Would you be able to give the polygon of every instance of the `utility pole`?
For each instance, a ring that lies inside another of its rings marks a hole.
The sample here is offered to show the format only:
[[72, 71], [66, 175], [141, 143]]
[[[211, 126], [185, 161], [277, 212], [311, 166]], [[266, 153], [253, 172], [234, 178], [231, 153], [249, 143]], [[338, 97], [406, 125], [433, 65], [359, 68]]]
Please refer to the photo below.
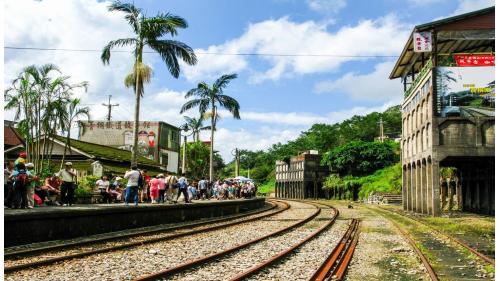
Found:
[[240, 172], [240, 157], [238, 148], [236, 148], [232, 151], [232, 155], [235, 156], [235, 177], [239, 176]]
[[379, 131], [380, 139], [383, 143], [384, 141], [384, 132], [383, 123], [384, 123], [382, 118], [381, 116], [379, 123], [378, 121], [379, 125]]
[[106, 118], [107, 118], [107, 121], [111, 121], [111, 110], [113, 106], [119, 106], [118, 102], [117, 104], [111, 104], [111, 95], [108, 95], [108, 104], [102, 103], [102, 105], [108, 107], [108, 114]]

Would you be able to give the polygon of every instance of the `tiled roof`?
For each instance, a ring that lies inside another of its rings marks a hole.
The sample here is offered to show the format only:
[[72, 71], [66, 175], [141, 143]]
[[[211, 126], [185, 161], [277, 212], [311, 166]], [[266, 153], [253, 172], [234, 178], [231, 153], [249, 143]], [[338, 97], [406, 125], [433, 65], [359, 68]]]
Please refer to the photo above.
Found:
[[24, 140], [22, 138], [16, 130], [16, 129], [10, 126], [4, 126], [4, 145], [13, 146], [18, 146], [16, 145], [24, 144]]

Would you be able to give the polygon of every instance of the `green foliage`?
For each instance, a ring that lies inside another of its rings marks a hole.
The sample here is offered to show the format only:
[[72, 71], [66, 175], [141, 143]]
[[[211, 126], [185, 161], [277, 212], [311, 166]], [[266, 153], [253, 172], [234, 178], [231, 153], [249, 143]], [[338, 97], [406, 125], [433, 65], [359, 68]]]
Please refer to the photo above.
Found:
[[[209, 166], [208, 166], [210, 154], [210, 147], [202, 142], [197, 141], [195, 142], [187, 143], [186, 150], [186, 165], [187, 177], [195, 179], [200, 179], [204, 177], [208, 177], [209, 172]], [[216, 172], [222, 170], [224, 167], [224, 163], [222, 158], [219, 153], [216, 152], [214, 155], [214, 169]], [[181, 152], [181, 156], [182, 158], [183, 149]]]
[[79, 198], [91, 196], [93, 190], [95, 186], [96, 181], [100, 178], [96, 176], [87, 175], [89, 176], [86, 176], [78, 182], [78, 186], [75, 191], [75, 197]]
[[271, 180], [269, 181], [263, 185], [258, 186], [257, 191], [258, 194], [261, 195], [266, 195], [275, 191], [275, 181], [273, 180]]
[[401, 193], [402, 183], [402, 172], [401, 163], [396, 164], [377, 171], [371, 175], [366, 176], [355, 179], [355, 180], [361, 187], [359, 194], [359, 198], [367, 198], [371, 192], [382, 192]]
[[380, 142], [352, 141], [345, 145], [334, 148], [323, 155], [322, 164], [327, 165], [333, 170], [337, 171], [340, 175], [346, 175], [361, 176], [369, 174], [377, 170], [396, 163], [399, 159], [397, 152], [399, 144], [391, 141]]

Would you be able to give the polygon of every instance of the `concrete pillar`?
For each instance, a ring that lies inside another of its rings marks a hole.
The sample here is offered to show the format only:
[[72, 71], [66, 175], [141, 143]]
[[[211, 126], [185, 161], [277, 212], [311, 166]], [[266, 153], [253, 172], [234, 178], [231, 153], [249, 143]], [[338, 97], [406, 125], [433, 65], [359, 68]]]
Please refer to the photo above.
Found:
[[424, 160], [421, 165], [421, 188], [422, 192], [421, 211], [423, 213], [427, 213], [428, 209], [427, 205], [428, 200], [427, 179], [427, 168], [426, 161]]
[[421, 174], [421, 163], [419, 162], [417, 162], [416, 171], [416, 195], [417, 193], [416, 202], [416, 211], [420, 213], [422, 212], [422, 193]]
[[403, 169], [402, 174], [402, 195], [403, 205], [403, 209], [406, 210], [408, 209], [408, 202], [406, 197], [407, 195], [407, 187], [408, 189], [407, 182], [408, 175], [407, 174], [407, 170], [406, 166], [401, 169]]
[[441, 214], [440, 201], [440, 194], [439, 189], [440, 191], [439, 174], [440, 176], [439, 169], [439, 164], [436, 160], [431, 162], [432, 168], [432, 182], [431, 180], [432, 186], [432, 215], [434, 216], [438, 216]]
[[415, 163], [413, 163], [412, 166], [412, 209], [413, 212], [417, 212], [418, 211], [417, 207], [418, 193], [417, 171], [417, 167]]
[[427, 159], [426, 164], [426, 184], [427, 196], [426, 200], [427, 204], [427, 214], [432, 214], [433, 204], [433, 187], [432, 182], [433, 178], [432, 173], [432, 165]]

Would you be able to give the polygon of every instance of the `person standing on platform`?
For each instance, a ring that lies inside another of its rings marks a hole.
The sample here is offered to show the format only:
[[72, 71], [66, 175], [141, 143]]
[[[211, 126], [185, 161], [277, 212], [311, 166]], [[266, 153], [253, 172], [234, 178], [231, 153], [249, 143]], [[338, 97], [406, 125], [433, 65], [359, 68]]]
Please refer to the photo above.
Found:
[[4, 171], [4, 200], [4, 207], [9, 208], [13, 207], [12, 206], [12, 201], [14, 193], [12, 175], [14, 171], [14, 163], [10, 161], [9, 161]]
[[158, 203], [165, 203], [165, 198], [166, 186], [165, 177], [163, 174], [159, 174], [159, 183], [158, 188], [159, 190]]
[[141, 203], [149, 201], [150, 197], [150, 190], [149, 183], [151, 179], [149, 175], [147, 170], [142, 170], [141, 173], [142, 178], [143, 176], [144, 182], [142, 186], [139, 186], [140, 192], [140, 201]]
[[208, 196], [207, 190], [208, 186], [208, 180], [207, 182], [206, 178], [204, 178], [198, 182], [198, 187], [200, 194], [200, 199], [203, 200], [206, 198], [209, 199]]
[[151, 203], [154, 204], [158, 203], [159, 187], [159, 176], [152, 178], [149, 182], [150, 198], [151, 196]]
[[65, 168], [61, 170], [58, 174], [58, 176], [62, 178], [61, 193], [61, 203], [65, 206], [72, 206], [72, 205], [74, 201], [74, 195], [75, 185], [77, 174], [76, 170], [72, 168], [72, 163], [70, 162], [66, 162], [65, 164]]
[[140, 180], [142, 176], [138, 170], [137, 166], [132, 166], [132, 170], [131, 171], [127, 171], [124, 177], [124, 178], [129, 180], [128, 181], [127, 186], [125, 194], [125, 205], [129, 206], [128, 205], [130, 197], [133, 196], [135, 205], [136, 207], [138, 204], [138, 189]]
[[26, 159], [27, 155], [25, 152], [21, 152], [23, 153], [20, 153], [18, 158], [15, 160], [14, 167], [16, 167], [20, 162], [21, 160], [24, 165], [26, 163]]
[[28, 208], [27, 187], [29, 184], [29, 179], [31, 175], [29, 173], [26, 169], [23, 158], [18, 163], [12, 175], [14, 193], [13, 198], [13, 208], [17, 209], [18, 208]]
[[35, 190], [35, 186], [36, 182], [33, 179], [34, 176], [36, 176], [36, 172], [32, 169], [34, 169], [34, 164], [32, 163], [28, 163], [27, 165], [26, 163], [26, 168], [30, 175], [30, 179], [29, 183], [27, 187], [27, 194], [28, 204], [28, 208], [31, 209], [33, 208], [35, 203], [34, 200]]
[[174, 197], [176, 196], [177, 192], [178, 184], [178, 180], [176, 176], [172, 174], [173, 175], [169, 175], [167, 172], [167, 176], [166, 181], [168, 190], [167, 193], [167, 199], [170, 203], [174, 203], [175, 202]]
[[182, 176], [178, 180], [179, 189], [177, 194], [177, 198], [175, 202], [177, 203], [181, 193], [182, 193], [184, 197], [185, 203], [190, 203], [189, 200], [188, 189], [187, 191], [188, 185], [188, 181], [185, 176], [185, 173], [182, 173]]

